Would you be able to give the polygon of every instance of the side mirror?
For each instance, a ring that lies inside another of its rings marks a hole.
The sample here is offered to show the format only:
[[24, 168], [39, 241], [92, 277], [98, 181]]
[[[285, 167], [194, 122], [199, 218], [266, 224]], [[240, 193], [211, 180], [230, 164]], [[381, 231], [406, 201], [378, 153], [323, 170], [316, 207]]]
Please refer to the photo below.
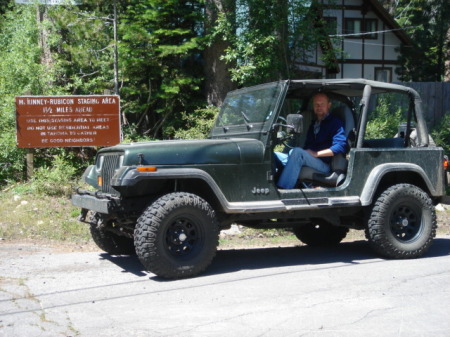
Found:
[[300, 134], [304, 133], [303, 132], [303, 116], [300, 114], [289, 114], [286, 119], [288, 127], [291, 133]]

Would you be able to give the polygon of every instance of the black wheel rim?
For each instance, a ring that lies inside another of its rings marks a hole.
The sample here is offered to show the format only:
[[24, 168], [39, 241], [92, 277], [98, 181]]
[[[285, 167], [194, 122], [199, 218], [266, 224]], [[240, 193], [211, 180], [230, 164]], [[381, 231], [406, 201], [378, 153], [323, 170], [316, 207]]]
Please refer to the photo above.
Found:
[[401, 204], [396, 207], [393, 212], [390, 220], [390, 224], [391, 230], [396, 239], [402, 242], [408, 242], [413, 240], [418, 237], [421, 230], [422, 218], [422, 214], [420, 206], [416, 205], [412, 206]]
[[187, 257], [195, 253], [201, 244], [202, 240], [202, 236], [199, 228], [194, 221], [188, 218], [184, 217], [180, 217], [171, 222], [166, 232], [166, 236], [165, 241], [166, 248], [173, 256], [178, 257]]

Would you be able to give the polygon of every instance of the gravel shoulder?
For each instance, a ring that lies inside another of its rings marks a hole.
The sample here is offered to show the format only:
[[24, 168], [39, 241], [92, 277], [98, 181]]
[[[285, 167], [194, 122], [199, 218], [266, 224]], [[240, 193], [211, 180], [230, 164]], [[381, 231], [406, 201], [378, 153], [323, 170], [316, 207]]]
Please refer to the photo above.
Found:
[[[220, 239], [219, 250], [245, 249], [264, 248], [289, 247], [304, 246], [292, 233], [281, 231], [260, 231], [243, 227], [238, 225], [233, 225], [229, 230], [223, 230], [220, 234]], [[3, 248], [8, 247], [12, 247], [14, 251], [18, 249], [25, 253], [31, 253], [39, 251], [51, 251], [59, 253], [74, 252], [102, 252], [91, 239], [76, 242], [60, 240], [50, 240], [39, 238], [32, 238], [30, 239], [0, 239], [0, 244]], [[450, 206], [438, 205], [437, 210], [438, 230], [437, 237], [442, 238], [450, 238]], [[365, 240], [364, 231], [350, 230], [343, 242], [351, 242]]]

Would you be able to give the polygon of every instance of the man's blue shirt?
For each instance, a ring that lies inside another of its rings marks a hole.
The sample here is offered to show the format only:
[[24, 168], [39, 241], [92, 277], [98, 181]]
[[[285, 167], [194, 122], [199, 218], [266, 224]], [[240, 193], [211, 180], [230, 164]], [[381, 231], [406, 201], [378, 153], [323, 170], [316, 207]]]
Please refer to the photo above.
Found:
[[[314, 121], [309, 128], [305, 144], [304, 149], [309, 149], [316, 151], [324, 150], [329, 148], [335, 155], [340, 153], [345, 154], [347, 149], [347, 145], [343, 122], [338, 118], [329, 113], [320, 123], [320, 128], [318, 133], [314, 135]], [[320, 159], [327, 163], [330, 163], [332, 157], [320, 157]]]

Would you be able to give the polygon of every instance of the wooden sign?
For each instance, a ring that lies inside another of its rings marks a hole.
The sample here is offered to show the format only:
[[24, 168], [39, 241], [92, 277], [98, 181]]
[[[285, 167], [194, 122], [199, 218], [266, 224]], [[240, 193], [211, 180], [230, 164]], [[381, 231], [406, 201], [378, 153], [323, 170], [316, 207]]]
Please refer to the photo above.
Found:
[[70, 147], [93, 146], [112, 146], [121, 142], [120, 114], [120, 96], [109, 95], [107, 96], [24, 96], [16, 97], [16, 118], [18, 147], [25, 148]]

